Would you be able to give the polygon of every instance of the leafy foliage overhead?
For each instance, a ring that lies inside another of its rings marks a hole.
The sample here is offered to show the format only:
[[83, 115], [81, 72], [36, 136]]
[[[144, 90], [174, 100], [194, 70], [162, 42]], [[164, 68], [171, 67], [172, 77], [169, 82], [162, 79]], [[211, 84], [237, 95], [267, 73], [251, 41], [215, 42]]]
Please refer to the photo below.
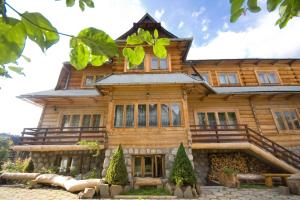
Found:
[[[274, 11], [275, 9], [279, 7], [279, 13], [280, 17], [276, 22], [276, 26], [277, 24], [281, 28], [285, 27], [291, 18], [295, 17], [299, 17], [300, 15], [300, 1], [298, 0], [267, 0], [267, 10], [270, 12]], [[258, 5], [258, 0], [247, 0], [247, 6], [246, 4], [246, 0], [230, 0], [231, 6], [231, 16], [230, 21], [232, 22], [236, 22], [242, 14], [245, 14], [248, 10], [251, 12], [256, 13], [260, 11], [261, 11], [261, 9]]]

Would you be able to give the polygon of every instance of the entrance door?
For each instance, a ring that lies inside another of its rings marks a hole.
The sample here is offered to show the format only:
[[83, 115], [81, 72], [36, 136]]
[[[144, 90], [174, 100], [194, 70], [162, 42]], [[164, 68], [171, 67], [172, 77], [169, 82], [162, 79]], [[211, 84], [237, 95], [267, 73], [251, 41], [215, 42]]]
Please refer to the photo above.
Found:
[[139, 155], [137, 156], [133, 156], [133, 176], [136, 177], [163, 177], [164, 175], [164, 156], [162, 155]]

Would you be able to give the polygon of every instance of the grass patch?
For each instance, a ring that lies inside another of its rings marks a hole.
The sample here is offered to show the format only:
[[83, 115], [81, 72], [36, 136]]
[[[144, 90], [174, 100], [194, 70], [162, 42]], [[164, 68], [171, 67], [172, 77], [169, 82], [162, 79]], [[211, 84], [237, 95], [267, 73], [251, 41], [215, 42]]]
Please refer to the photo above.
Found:
[[121, 193], [121, 195], [148, 195], [159, 196], [170, 195], [170, 193], [166, 190], [162, 188], [157, 189], [157, 188], [150, 187], [146, 187], [144, 188], [136, 189], [132, 189], [126, 192]]
[[242, 189], [271, 189], [265, 185], [261, 184], [248, 184], [244, 183], [242, 184], [241, 184], [239, 188]]

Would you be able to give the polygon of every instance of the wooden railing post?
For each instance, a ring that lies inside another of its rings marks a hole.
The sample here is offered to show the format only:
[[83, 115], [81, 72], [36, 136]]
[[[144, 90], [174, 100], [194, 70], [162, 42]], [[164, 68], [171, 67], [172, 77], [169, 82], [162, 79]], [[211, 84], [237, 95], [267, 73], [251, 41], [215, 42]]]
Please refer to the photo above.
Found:
[[247, 139], [248, 142], [251, 143], [251, 141], [249, 132], [248, 125], [245, 125], [245, 128]]
[[82, 131], [82, 127], [80, 127], [79, 135], [78, 138], [78, 142], [81, 141]]
[[215, 125], [215, 130], [217, 142], [217, 143], [221, 142], [219, 140], [218, 129], [217, 125]]
[[48, 128], [46, 128], [43, 136], [43, 140], [42, 144], [45, 144], [46, 139], [48, 131]]

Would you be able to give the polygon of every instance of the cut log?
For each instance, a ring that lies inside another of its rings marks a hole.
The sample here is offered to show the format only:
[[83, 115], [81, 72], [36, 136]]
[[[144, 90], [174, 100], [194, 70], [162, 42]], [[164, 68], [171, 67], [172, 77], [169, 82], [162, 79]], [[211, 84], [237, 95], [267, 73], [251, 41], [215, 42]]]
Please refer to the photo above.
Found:
[[3, 173], [0, 177], [0, 179], [11, 180], [25, 180], [27, 181], [34, 180], [41, 174], [39, 173], [10, 173], [7, 172]]
[[94, 188], [97, 192], [99, 189], [97, 188], [101, 185], [100, 184], [101, 179], [93, 179], [81, 180], [69, 179], [71, 180], [68, 180], [64, 183], [64, 187], [67, 191], [72, 192], [77, 192], [82, 191], [86, 188]]

